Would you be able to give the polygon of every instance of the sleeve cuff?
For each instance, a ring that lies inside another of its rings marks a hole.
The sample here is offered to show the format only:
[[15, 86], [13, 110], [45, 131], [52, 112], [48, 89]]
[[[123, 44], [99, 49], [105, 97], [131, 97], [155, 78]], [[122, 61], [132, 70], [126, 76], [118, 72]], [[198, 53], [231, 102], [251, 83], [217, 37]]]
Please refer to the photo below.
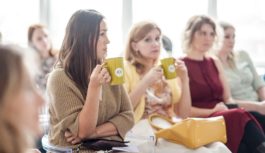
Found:
[[130, 129], [133, 125], [132, 123], [134, 122], [129, 120], [131, 119], [124, 117], [126, 116], [117, 116], [113, 118], [108, 121], [113, 124], [114, 124], [114, 125], [116, 128], [120, 137], [121, 137], [123, 140], [126, 134]]

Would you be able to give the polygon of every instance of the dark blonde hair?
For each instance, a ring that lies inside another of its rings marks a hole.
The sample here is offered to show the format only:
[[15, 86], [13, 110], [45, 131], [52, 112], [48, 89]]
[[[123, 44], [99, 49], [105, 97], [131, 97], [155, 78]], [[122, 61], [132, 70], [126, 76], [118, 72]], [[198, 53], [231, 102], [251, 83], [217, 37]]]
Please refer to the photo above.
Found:
[[132, 46], [133, 41], [134, 42], [136, 43], [142, 40], [148, 33], [154, 29], [157, 29], [160, 33], [161, 35], [161, 30], [155, 23], [146, 21], [143, 21], [136, 24], [132, 27], [128, 36], [128, 38], [125, 50], [125, 59], [131, 63], [132, 64], [136, 66], [136, 68], [140, 70], [141, 71], [143, 71], [145, 68], [143, 64], [144, 62], [144, 60], [142, 56], [139, 51], [135, 51]]
[[186, 53], [190, 49], [195, 33], [196, 32], [200, 30], [204, 24], [209, 24], [213, 29], [214, 33], [216, 37], [215, 38], [215, 42], [217, 42], [217, 27], [215, 22], [214, 21], [214, 20], [207, 16], [203, 15], [198, 15], [191, 17], [187, 23], [187, 24], [184, 31], [182, 44], [183, 50]]
[[[227, 57], [227, 63], [230, 68], [234, 68], [236, 67], [235, 62], [235, 56], [233, 51], [229, 52], [229, 53]], [[226, 30], [230, 28], [234, 29], [235, 30], [234, 26], [231, 24], [227, 22], [222, 21], [221, 23], [220, 21], [219, 25], [222, 27], [224, 34]], [[225, 33], [224, 36], [225, 38]]]
[[18, 49], [13, 46], [6, 46], [0, 45], [0, 83], [0, 136], [2, 140], [0, 142], [0, 153], [23, 153], [28, 146], [28, 141], [25, 134], [20, 127], [17, 122], [17, 118], [14, 118], [14, 114], [12, 115], [14, 112], [10, 112], [8, 108], [9, 108], [13, 101], [11, 100], [15, 95], [21, 89], [22, 85], [21, 79], [24, 77], [25, 72], [22, 57], [18, 52]]

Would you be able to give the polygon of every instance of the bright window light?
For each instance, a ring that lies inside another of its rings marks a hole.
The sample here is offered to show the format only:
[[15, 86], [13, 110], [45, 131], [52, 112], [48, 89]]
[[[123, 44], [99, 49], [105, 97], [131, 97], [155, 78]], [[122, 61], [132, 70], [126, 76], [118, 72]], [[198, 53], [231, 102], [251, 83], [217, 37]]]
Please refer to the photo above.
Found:
[[[265, 59], [264, 61], [265, 53], [265, 10], [264, 8], [265, 4], [265, 0], [254, 0], [256, 1], [248, 0], [222, 0], [218, 2], [218, 16], [220, 20], [226, 21], [230, 23], [235, 26], [236, 32], [236, 37], [235, 50], [243, 50], [247, 51], [254, 61], [257, 66], [265, 66]], [[264, 70], [263, 73], [264, 75]]]
[[187, 0], [183, 1], [169, 0], [133, 0], [133, 22], [137, 22], [143, 20], [151, 20], [159, 25], [163, 33], [169, 37], [173, 43], [173, 56], [179, 57], [178, 56], [182, 55], [181, 41], [182, 33], [189, 18], [195, 15], [207, 14], [208, 6], [208, 0]]
[[11, 43], [18, 44], [25, 47], [27, 46], [27, 32], [29, 25], [40, 22], [39, 21], [39, 1], [37, 0], [22, 0], [24, 1], [16, 0], [3, 0], [2, 2], [1, 0], [0, 11], [0, 31], [2, 34], [3, 43]]
[[58, 48], [60, 47], [64, 36], [65, 30], [67, 23], [71, 16], [74, 12], [80, 9], [94, 9], [102, 13], [106, 18], [106, 20], [108, 28], [108, 34], [110, 41], [110, 43], [108, 47], [108, 56], [119, 56], [122, 50], [122, 0], [113, 0], [115, 1], [107, 0], [69, 0], [65, 1], [57, 0], [51, 0], [51, 29], [52, 37], [54, 41], [54, 45]]

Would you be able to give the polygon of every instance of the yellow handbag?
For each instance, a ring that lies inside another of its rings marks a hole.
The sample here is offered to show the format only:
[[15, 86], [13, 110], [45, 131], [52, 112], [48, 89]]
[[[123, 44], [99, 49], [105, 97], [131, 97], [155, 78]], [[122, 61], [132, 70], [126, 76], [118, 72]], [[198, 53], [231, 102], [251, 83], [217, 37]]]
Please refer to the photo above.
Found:
[[153, 128], [157, 130], [155, 133], [156, 139], [161, 138], [163, 138], [168, 141], [179, 144], [185, 145], [186, 147], [194, 149], [212, 142], [220, 141], [224, 143], [228, 142], [227, 141], [226, 132], [226, 128], [224, 119], [222, 116], [206, 118], [188, 118], [175, 123], [170, 119], [166, 117], [156, 114], [154, 114], [149, 116], [149, 122]]

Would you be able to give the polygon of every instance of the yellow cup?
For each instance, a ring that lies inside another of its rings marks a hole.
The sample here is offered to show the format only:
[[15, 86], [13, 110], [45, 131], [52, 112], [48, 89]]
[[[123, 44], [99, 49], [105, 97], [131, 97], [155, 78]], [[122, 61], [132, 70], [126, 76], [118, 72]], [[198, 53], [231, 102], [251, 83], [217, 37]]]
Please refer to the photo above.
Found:
[[105, 60], [105, 63], [106, 67], [108, 70], [111, 76], [111, 80], [110, 84], [112, 85], [116, 85], [123, 84], [125, 82], [124, 75], [124, 71], [123, 58], [121, 57], [116, 57], [114, 58], [109, 58]]
[[175, 59], [172, 57], [167, 58], [161, 59], [161, 62], [164, 73], [166, 79], [172, 79], [177, 77], [177, 75], [175, 65]]

